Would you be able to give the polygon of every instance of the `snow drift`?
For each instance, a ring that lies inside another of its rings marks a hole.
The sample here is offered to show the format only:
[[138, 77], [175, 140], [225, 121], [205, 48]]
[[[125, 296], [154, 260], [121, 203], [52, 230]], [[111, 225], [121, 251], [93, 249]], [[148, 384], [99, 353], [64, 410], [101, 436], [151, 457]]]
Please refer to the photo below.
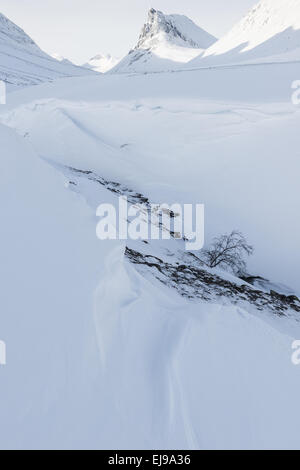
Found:
[[[96, 239], [94, 214], [78, 194], [69, 192], [57, 171], [40, 161], [29, 145], [11, 130], [0, 126], [0, 137], [6, 151], [0, 160], [1, 200], [6, 203], [2, 208], [0, 281], [3, 289], [0, 301], [0, 332], [7, 345], [7, 366], [0, 368], [0, 448], [5, 449], [154, 449], [177, 448], [190, 449], [239, 448], [298, 448], [298, 408], [299, 371], [290, 361], [292, 339], [300, 333], [298, 324], [286, 319], [260, 318], [237, 307], [189, 302], [170, 290], [145, 279], [124, 259], [124, 244], [119, 242], [100, 242]], [[102, 197], [108, 203], [109, 197], [103, 188]]]
[[[1, 200], [0, 261], [0, 337], [7, 345], [7, 365], [0, 368], [0, 448], [10, 449], [299, 449], [299, 368], [291, 363], [292, 342], [300, 337], [299, 312], [268, 310], [268, 300], [280, 282], [292, 287], [279, 286], [288, 296], [299, 290], [299, 109], [290, 102], [290, 86], [298, 72], [298, 63], [213, 68], [160, 74], [111, 74], [75, 77], [25, 88], [8, 95], [8, 105], [0, 107], [0, 192]], [[173, 239], [165, 244], [139, 241], [99, 241], [96, 237], [96, 207], [102, 202], [114, 204], [122, 191], [134, 199], [146, 197], [155, 202], [206, 203], [206, 234], [208, 241], [217, 234], [239, 228], [257, 250], [249, 266], [250, 272], [268, 277], [270, 282], [256, 276], [242, 281], [228, 273], [205, 270], [210, 276], [205, 286], [216, 296], [190, 295], [200, 281], [187, 252], [183, 253]], [[220, 295], [214, 282], [219, 275], [222, 289], [234, 286], [261, 297], [259, 308], [245, 298]], [[186, 294], [161, 280], [171, 263], [178, 283], [185, 272], [196, 276], [181, 279]]]

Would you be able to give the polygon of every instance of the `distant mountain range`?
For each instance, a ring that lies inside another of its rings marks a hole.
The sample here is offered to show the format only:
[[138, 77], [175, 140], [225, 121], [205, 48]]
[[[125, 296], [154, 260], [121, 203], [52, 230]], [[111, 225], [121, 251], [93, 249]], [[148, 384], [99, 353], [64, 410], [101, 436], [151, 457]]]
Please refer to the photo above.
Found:
[[63, 77], [88, 75], [95, 73], [139, 73], [158, 72], [188, 68], [245, 63], [300, 61], [300, 0], [262, 0], [224, 36], [218, 40], [184, 15], [166, 15], [160, 11], [151, 8], [135, 47], [121, 60], [108, 54], [98, 54], [80, 67], [58, 54], [48, 55], [20, 28], [0, 13], [0, 79], [8, 83], [10, 87], [33, 85]]

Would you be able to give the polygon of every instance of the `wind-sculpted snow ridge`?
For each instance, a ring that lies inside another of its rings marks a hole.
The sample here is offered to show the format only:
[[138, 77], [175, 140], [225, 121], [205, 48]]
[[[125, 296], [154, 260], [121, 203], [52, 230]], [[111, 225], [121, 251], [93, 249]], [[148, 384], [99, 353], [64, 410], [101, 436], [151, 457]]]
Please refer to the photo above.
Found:
[[[93, 212], [80, 196], [64, 189], [64, 180], [55, 170], [41, 161], [26, 141], [10, 129], [0, 126], [1, 141], [5, 146], [5, 155], [0, 160], [2, 213], [0, 278], [4, 287], [0, 300], [0, 318], [1, 334], [8, 346], [8, 365], [1, 370], [0, 407], [0, 449], [168, 449], [295, 448], [299, 447], [297, 430], [299, 415], [298, 399], [299, 371], [290, 361], [292, 340], [299, 332], [298, 323], [284, 317], [260, 318], [237, 306], [198, 301], [192, 302], [160, 283], [151, 283], [134, 269], [135, 264], [124, 258], [124, 245], [118, 241], [100, 243], [95, 236]], [[88, 171], [65, 168], [66, 177], [78, 178], [78, 187], [70, 186], [86, 196], [89, 189], [108, 200], [107, 196], [116, 197], [109, 180]], [[132, 194], [132, 189], [120, 183], [121, 192]], [[158, 263], [157, 259], [147, 257], [147, 263]], [[20, 233], [20, 225], [27, 228]]]
[[59, 78], [75, 76], [85, 76], [94, 72], [74, 65], [70, 62], [66, 61], [59, 61], [42, 51], [32, 39], [20, 28], [0, 13], [0, 80], [4, 81], [12, 88], [23, 86], [34, 85], [53, 80]]
[[[207, 209], [206, 228], [206, 241], [209, 245], [213, 237], [237, 229], [241, 230], [256, 250], [249, 262], [249, 272], [290, 286], [299, 298], [298, 274], [299, 259], [298, 240], [299, 227], [298, 208], [298, 177], [299, 159], [296, 151], [286, 152], [286, 141], [291, 149], [298, 149], [299, 109], [286, 101], [287, 87], [297, 75], [297, 67], [292, 64], [247, 67], [177, 73], [127, 76], [123, 75], [103, 75], [82, 80], [74, 78], [23, 90], [11, 95], [12, 105], [0, 109], [2, 122], [14, 128], [31, 143], [40, 155], [74, 168], [93, 171], [98, 175], [104, 175], [107, 181], [120, 182], [157, 202], [204, 203]], [[101, 200], [95, 199], [93, 207], [95, 211]], [[270, 286], [275, 292], [286, 293]], [[282, 223], [278, 226], [278, 213]]]
[[173, 264], [165, 262], [156, 256], [146, 255], [128, 248], [126, 248], [126, 255], [130, 261], [139, 267], [139, 271], [144, 274], [149, 270], [156, 279], [168, 286], [175, 289], [184, 297], [191, 299], [200, 299], [209, 302], [229, 302], [233, 304], [243, 306], [247, 309], [246, 303], [254, 306], [258, 311], [269, 311], [279, 315], [283, 315], [293, 311], [299, 313], [300, 311], [300, 301], [297, 296], [293, 295], [287, 296], [273, 291], [266, 293], [254, 288], [248, 284], [241, 284], [232, 282], [202, 268], [196, 267], [192, 265], [178, 263]]
[[[115, 204], [121, 194], [134, 203], [156, 201], [207, 203], [207, 236], [240, 227], [256, 249], [250, 271], [297, 287], [299, 263], [299, 111], [286, 101], [287, 87], [297, 75], [297, 66], [292, 65], [232, 68], [181, 73], [126, 76], [121, 75], [62, 80], [12, 93], [10, 105], [0, 108], [1, 120], [14, 130], [0, 127], [0, 140], [5, 150], [0, 160], [1, 224], [0, 237], [1, 257], [0, 336], [7, 344], [7, 367], [1, 368], [0, 407], [0, 448], [12, 449], [299, 449], [299, 368], [291, 362], [293, 340], [300, 338], [299, 312], [285, 308], [288, 301], [298, 306], [298, 302], [256, 276], [240, 279], [223, 272], [207, 269], [197, 258], [184, 250], [183, 242], [172, 238], [164, 243], [96, 239], [96, 208], [102, 203]], [[257, 308], [270, 301], [273, 312]], [[54, 168], [38, 158], [42, 155]]]
[[211, 35], [198, 26], [191, 20], [185, 16], [181, 15], [164, 15], [162, 12], [151, 8], [148, 14], [148, 19], [141, 32], [137, 44], [133, 50], [112, 69], [112, 72], [147, 72], [171, 70], [179, 67], [201, 53], [215, 42], [216, 38]]
[[[200, 300], [207, 302], [230, 303], [242, 306], [247, 309], [247, 303], [261, 311], [269, 311], [278, 315], [282, 315], [300, 312], [300, 299], [293, 294], [286, 295], [271, 289], [265, 291], [268, 284], [265, 279], [264, 289], [250, 285], [251, 278], [236, 278], [232, 275], [230, 279], [220, 271], [208, 270], [201, 258], [201, 253], [197, 256], [190, 252], [184, 252], [183, 240], [177, 240], [174, 233], [170, 231], [170, 237], [175, 240], [165, 249], [152, 242], [146, 240], [138, 242], [128, 241], [125, 253], [130, 262], [134, 264], [139, 272], [143, 275], [150, 275], [172, 289], [176, 289], [179, 294], [189, 299]], [[84, 195], [86, 189], [82, 184], [82, 179], [86, 179], [92, 183], [99, 184], [103, 187], [117, 196], [125, 196], [130, 204], [142, 204], [147, 208], [151, 207], [151, 202], [148, 197], [116, 181], [109, 181], [92, 171], [60, 166], [56, 165], [69, 179], [70, 188]], [[276, 285], [270, 285], [275, 289]], [[256, 276], [251, 279], [258, 279]]]
[[245, 17], [240, 20], [228, 33], [216, 42], [197, 58], [191, 61], [190, 66], [226, 65], [232, 63], [268, 63], [300, 61], [300, 0], [260, 0], [248, 13]]
[[[88, 180], [98, 183], [103, 186], [108, 190], [120, 196], [126, 196], [129, 203], [134, 204], [143, 204], [149, 207], [149, 199], [141, 194], [130, 189], [124, 185], [114, 181], [109, 181], [102, 177], [98, 175], [93, 171], [87, 170], [82, 170], [70, 167], [68, 169], [71, 175], [74, 174], [74, 176], [79, 175], [86, 176]], [[71, 184], [78, 185], [73, 180], [69, 182]]]

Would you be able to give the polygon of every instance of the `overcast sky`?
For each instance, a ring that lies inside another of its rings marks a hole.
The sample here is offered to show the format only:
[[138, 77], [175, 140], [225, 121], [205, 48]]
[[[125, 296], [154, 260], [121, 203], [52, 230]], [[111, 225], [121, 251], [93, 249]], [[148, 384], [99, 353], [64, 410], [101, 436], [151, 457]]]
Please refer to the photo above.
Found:
[[145, 21], [149, 8], [153, 7], [161, 10], [165, 13], [177, 13], [187, 15], [200, 26], [219, 38], [259, 0], [0, 0], [0, 11], [21, 27], [37, 42], [40, 47], [50, 54], [55, 53], [62, 55], [79, 64], [84, 62], [98, 53], [110, 53], [117, 56], [124, 56], [135, 44], [141, 28]]

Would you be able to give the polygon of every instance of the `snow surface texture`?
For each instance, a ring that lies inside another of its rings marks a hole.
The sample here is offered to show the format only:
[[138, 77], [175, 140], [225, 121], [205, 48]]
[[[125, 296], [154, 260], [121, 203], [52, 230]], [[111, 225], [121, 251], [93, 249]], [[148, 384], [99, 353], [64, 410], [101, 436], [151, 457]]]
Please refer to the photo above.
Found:
[[[168, 449], [299, 449], [299, 368], [291, 363], [292, 341], [300, 337], [299, 313], [295, 310], [268, 310], [272, 302], [282, 302], [271, 290], [288, 296], [299, 292], [299, 138], [300, 109], [290, 103], [290, 85], [299, 72], [297, 63], [219, 68], [170, 73], [127, 76], [120, 74], [69, 78], [9, 93], [7, 106], [0, 106], [0, 188], [1, 202], [0, 261], [0, 338], [7, 344], [7, 365], [0, 368], [0, 448], [7, 449]], [[182, 250], [181, 242], [99, 241], [96, 237], [96, 207], [102, 202], [115, 204], [119, 194], [126, 194], [133, 204], [140, 201], [206, 203], [206, 238], [238, 228], [257, 249], [248, 269], [253, 276], [242, 280], [220, 270], [207, 270], [193, 278], [198, 261]], [[179, 275], [175, 285], [166, 282], [167, 271], [176, 269]], [[266, 304], [260, 309], [248, 299], [251, 292]], [[188, 296], [204, 284], [210, 295]], [[232, 293], [244, 290], [244, 301]], [[229, 288], [229, 293], [218, 296], [217, 291]]]
[[209, 48], [198, 58], [191, 62], [190, 66], [223, 65], [229, 63], [252, 62], [250, 63], [269, 62], [277, 62], [300, 61], [300, 0], [261, 0], [258, 4], [254, 6], [244, 18], [239, 22], [223, 37]]
[[105, 73], [112, 69], [120, 60], [121, 59], [113, 57], [109, 54], [99, 54], [94, 57], [90, 59], [87, 63], [83, 64], [82, 66], [90, 69], [100, 73]]
[[165, 15], [161, 12], [153, 9], [149, 10], [147, 23], [144, 25], [137, 44], [133, 50], [112, 69], [113, 72], [123, 73], [130, 72], [150, 72], [168, 70], [174, 69], [191, 60], [216, 41], [214, 37], [202, 29], [185, 16], [181, 15]]
[[[206, 239], [208, 244], [216, 234], [229, 232], [234, 228], [240, 229], [255, 247], [255, 254], [250, 262], [250, 272], [287, 285], [299, 292], [298, 268], [300, 261], [298, 246], [299, 221], [298, 212], [298, 137], [299, 109], [291, 104], [289, 85], [298, 74], [297, 64], [257, 66], [151, 75], [130, 77], [115, 75], [68, 80], [70, 91], [63, 82], [10, 94], [6, 114], [4, 122], [14, 127], [34, 143], [40, 155], [83, 170], [93, 170], [108, 180], [125, 183], [156, 202], [185, 202], [206, 203]], [[296, 151], [286, 153], [286, 143]], [[120, 163], [116, 166], [110, 163], [115, 160]]]
[[80, 67], [75, 66], [68, 61], [59, 61], [43, 52], [25, 32], [0, 13], [0, 80], [7, 82], [9, 88], [32, 85], [54, 80], [54, 79], [73, 76], [87, 75], [92, 72]]
[[189, 303], [169, 290], [157, 287], [139, 275], [123, 258], [124, 246], [118, 242], [99, 243], [95, 238], [94, 215], [79, 196], [66, 191], [60, 176], [54, 169], [39, 161], [28, 144], [10, 130], [0, 127], [1, 142], [5, 145], [5, 158], [1, 158], [1, 196], [6, 202], [2, 218], [0, 279], [4, 289], [1, 296], [0, 325], [8, 346], [8, 365], [0, 370], [0, 448], [188, 448], [297, 447], [298, 404], [299, 372], [289, 361], [292, 333], [281, 333], [278, 329], [297, 332], [300, 328], [297, 324], [271, 319], [267, 322], [245, 312], [241, 308]]

